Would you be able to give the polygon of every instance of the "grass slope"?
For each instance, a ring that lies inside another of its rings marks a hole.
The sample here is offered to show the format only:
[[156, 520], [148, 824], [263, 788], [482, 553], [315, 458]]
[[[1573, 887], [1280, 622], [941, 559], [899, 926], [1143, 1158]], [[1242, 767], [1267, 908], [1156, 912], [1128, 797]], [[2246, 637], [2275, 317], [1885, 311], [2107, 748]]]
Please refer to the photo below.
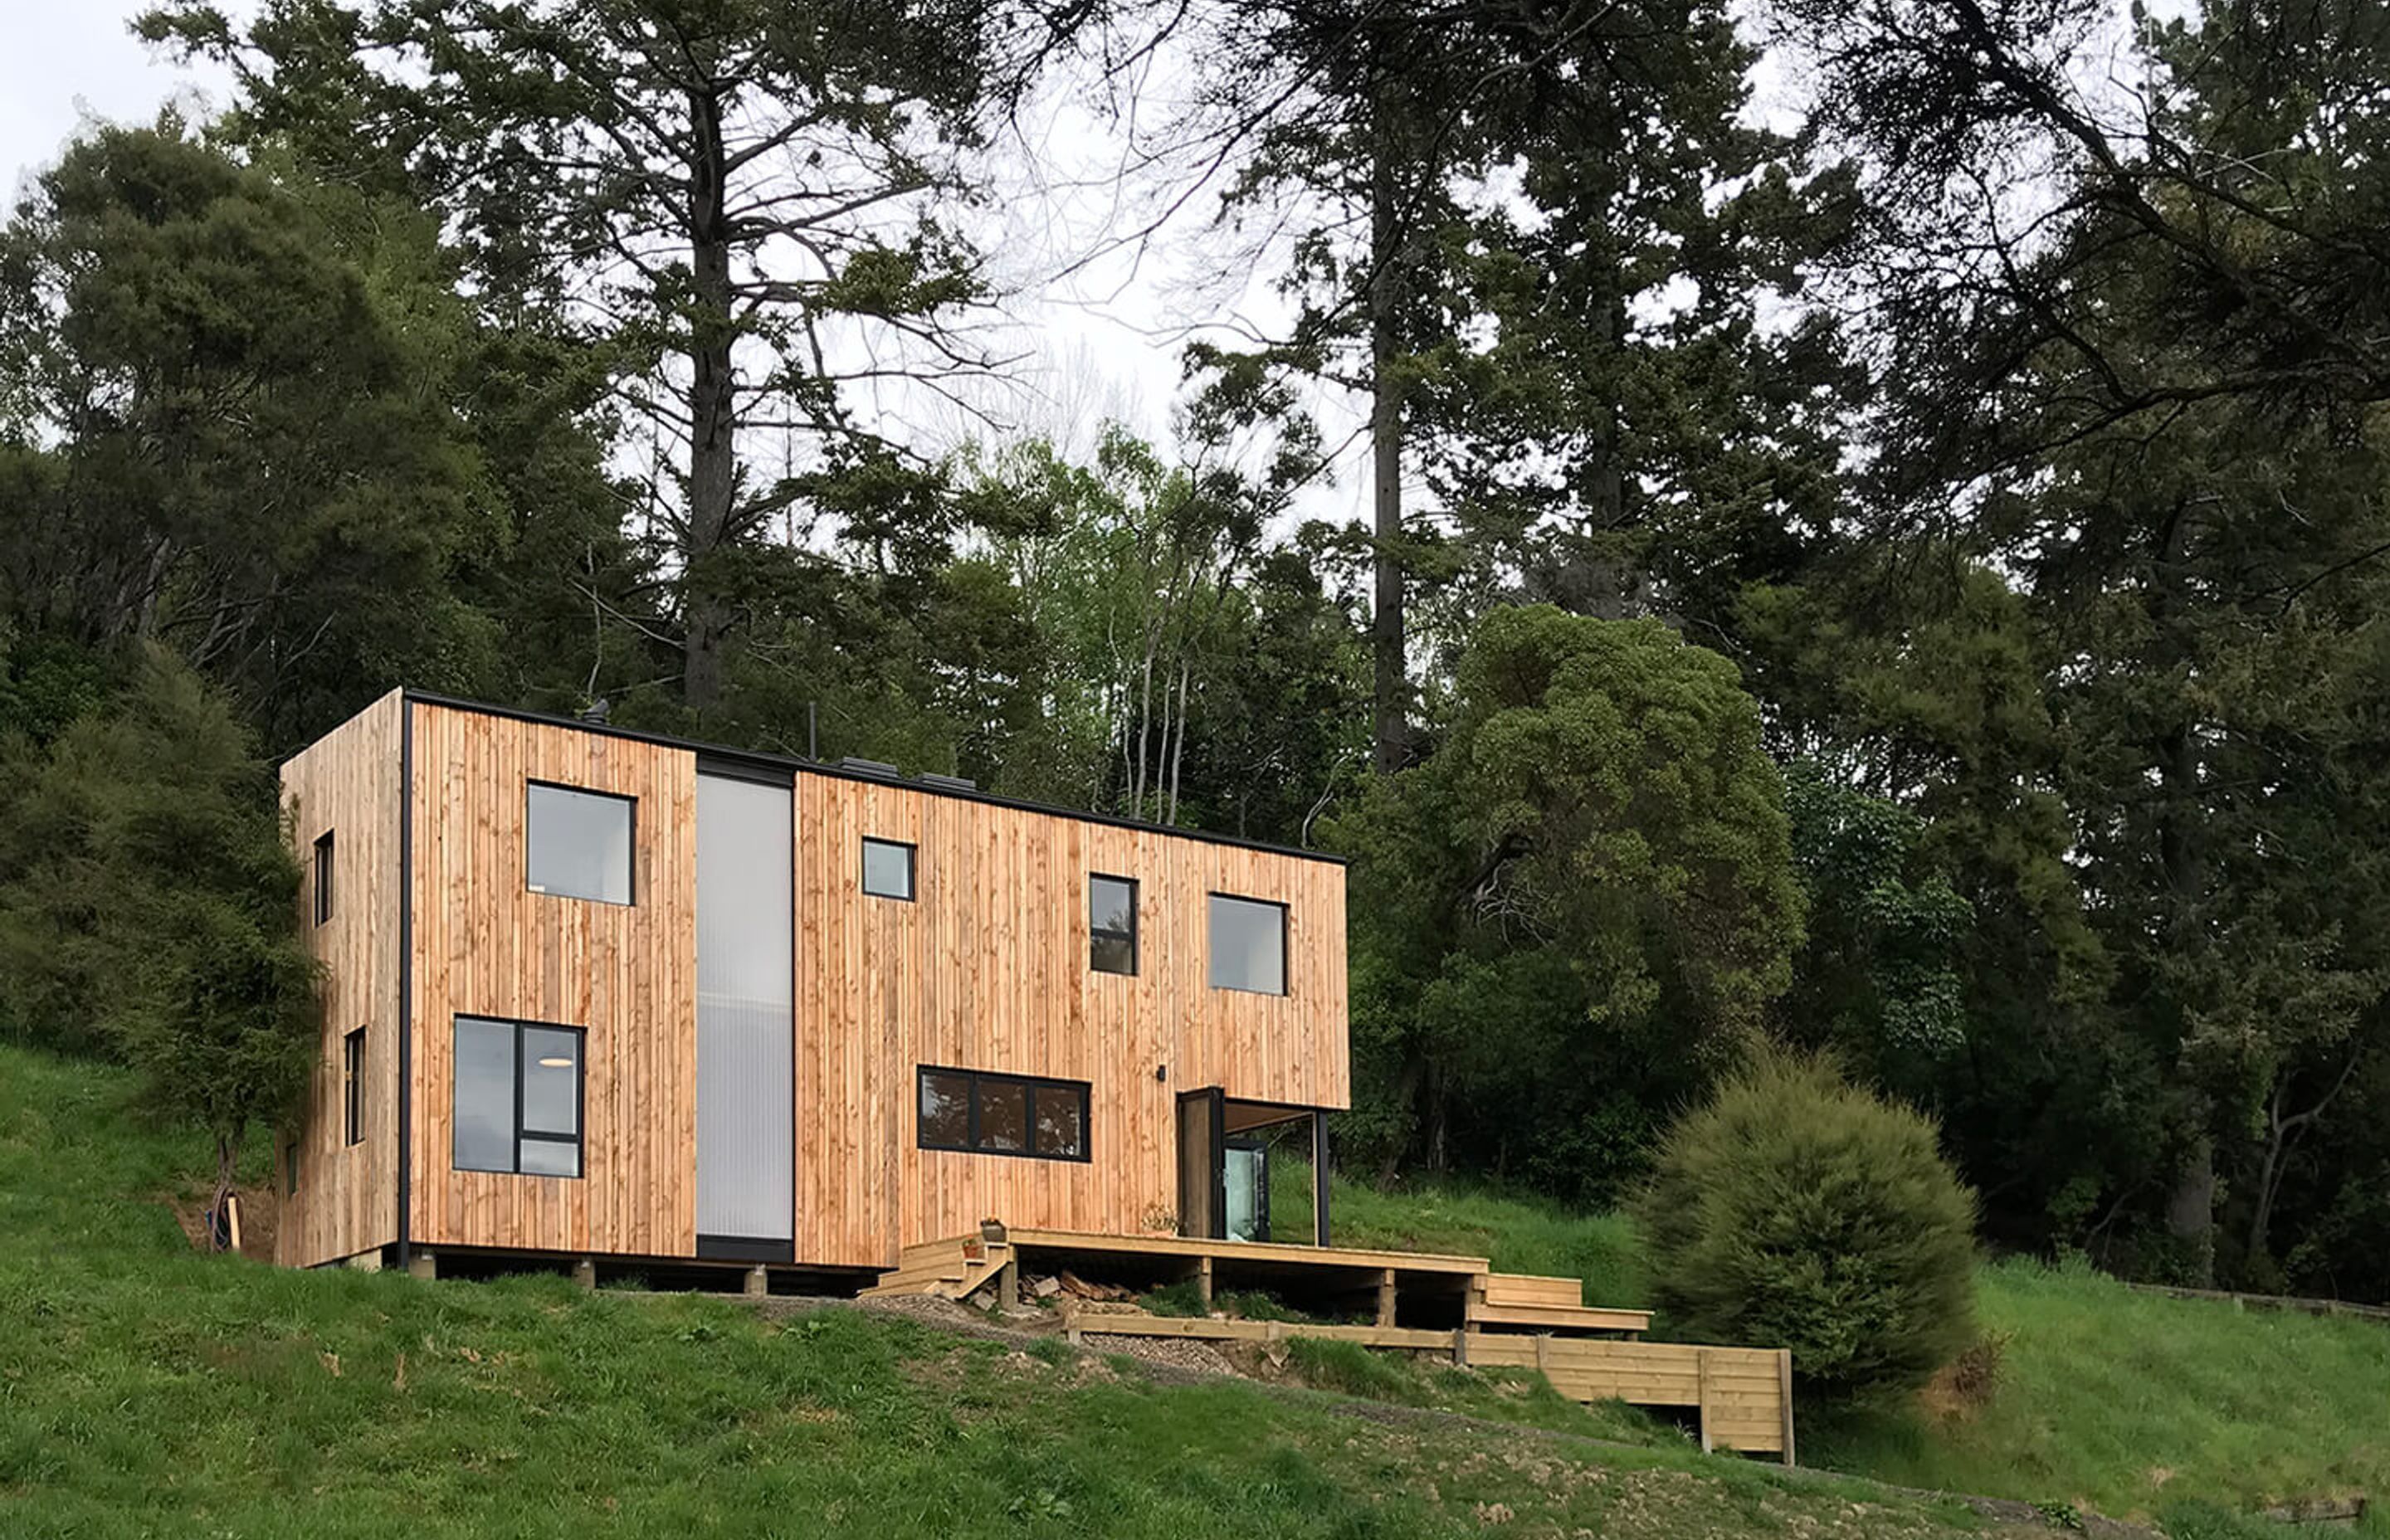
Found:
[[[2373, 1322], [2260, 1312], [2143, 1294], [2084, 1267], [2055, 1269], [2018, 1260], [1986, 1267], [1980, 1280], [1985, 1328], [2004, 1338], [1999, 1375], [1987, 1402], [1957, 1408], [1925, 1399], [1852, 1413], [1803, 1408], [1800, 1440], [1804, 1462], [1903, 1484], [2092, 1509], [2115, 1517], [2158, 1517], [2179, 1534], [2221, 1535], [2261, 1532], [2232, 1518], [2292, 1498], [2367, 1494], [2375, 1501], [2364, 1533], [2390, 1535], [2390, 1329]], [[1501, 1267], [1585, 1277], [1591, 1303], [1647, 1304], [1633, 1226], [1618, 1215], [1574, 1216], [1544, 1204], [1455, 1187], [1389, 1195], [1337, 1183], [1330, 1202], [1339, 1242], [1486, 1253]]]
[[[186, 1188], [202, 1153], [189, 1141], [135, 1131], [117, 1110], [122, 1081], [87, 1067], [0, 1046], [0, 1534], [45, 1536], [700, 1536], [974, 1534], [1133, 1537], [1227, 1533], [1356, 1540], [1511, 1533], [1667, 1540], [1697, 1536], [1932, 1537], [1981, 1530], [1962, 1509], [1676, 1449], [1624, 1449], [1393, 1414], [1374, 1404], [1233, 1382], [1160, 1386], [1120, 1361], [970, 1341], [847, 1310], [768, 1321], [724, 1300], [576, 1290], [558, 1278], [424, 1285], [396, 1275], [288, 1272], [190, 1252], [158, 1197]], [[1330, 1355], [1313, 1367], [1379, 1388], [1375, 1367]]]

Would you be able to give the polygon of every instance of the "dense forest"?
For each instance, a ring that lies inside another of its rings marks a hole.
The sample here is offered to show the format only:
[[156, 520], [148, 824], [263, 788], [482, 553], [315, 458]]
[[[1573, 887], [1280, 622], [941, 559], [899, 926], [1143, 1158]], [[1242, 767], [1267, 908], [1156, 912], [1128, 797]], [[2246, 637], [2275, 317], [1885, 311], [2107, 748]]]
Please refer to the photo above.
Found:
[[[255, 1024], [290, 1020], [289, 897], [256, 772], [398, 684], [787, 751], [863, 755], [1028, 797], [1348, 854], [1357, 1104], [1334, 1131], [1341, 1162], [1377, 1182], [1450, 1173], [1603, 1206], [1636, 1189], [1664, 1124], [1759, 1040], [1831, 1049], [1849, 1073], [1934, 1116], [1996, 1248], [2080, 1252], [2130, 1277], [2390, 1299], [2390, 9], [2345, 0], [2250, 0], [2165, 21], [2094, 0], [268, 0], [235, 22], [200, 0], [164, 0], [137, 29], [238, 82], [220, 115], [90, 132], [27, 187], [0, 246], [0, 1032], [126, 1057], [217, 1124], [210, 1086], [289, 1084]], [[1198, 329], [1168, 436], [1094, 421], [1033, 433], [987, 405], [1010, 369], [986, 215], [996, 168], [1039, 153], [1022, 123], [1062, 93], [1139, 146], [1117, 174], [1276, 281], [1285, 327]], [[969, 445], [909, 435], [874, 404], [894, 390], [971, 415]], [[1319, 518], [1331, 485], [1364, 488], [1365, 520]]]

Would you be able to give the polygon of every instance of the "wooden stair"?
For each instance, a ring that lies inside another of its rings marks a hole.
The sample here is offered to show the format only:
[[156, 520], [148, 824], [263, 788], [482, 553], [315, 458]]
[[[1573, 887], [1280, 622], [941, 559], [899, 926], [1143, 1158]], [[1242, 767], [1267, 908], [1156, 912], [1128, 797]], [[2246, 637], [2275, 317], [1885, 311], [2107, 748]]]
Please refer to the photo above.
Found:
[[859, 1297], [931, 1296], [959, 1300], [969, 1298], [994, 1281], [1012, 1261], [1010, 1246], [1003, 1242], [984, 1242], [974, 1238], [958, 1238], [906, 1247], [900, 1253], [898, 1267], [882, 1274], [875, 1285], [861, 1291]]
[[1469, 1327], [1485, 1330], [1576, 1334], [1619, 1333], [1637, 1338], [1650, 1327], [1650, 1312], [1584, 1305], [1581, 1282], [1576, 1278], [1489, 1273], [1471, 1279], [1466, 1318]]

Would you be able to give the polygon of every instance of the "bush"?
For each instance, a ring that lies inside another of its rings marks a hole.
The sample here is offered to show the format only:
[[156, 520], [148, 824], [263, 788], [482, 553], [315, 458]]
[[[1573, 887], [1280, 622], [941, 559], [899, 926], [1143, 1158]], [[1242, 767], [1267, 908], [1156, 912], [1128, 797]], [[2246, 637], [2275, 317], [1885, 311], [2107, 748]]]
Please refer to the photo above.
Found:
[[1939, 1154], [1934, 1126], [1927, 1118], [1846, 1084], [1831, 1060], [1799, 1059], [1770, 1049], [1731, 1076], [1708, 1104], [1683, 1118], [1667, 1136], [1639, 1207], [1652, 1274], [1652, 1297], [1673, 1328], [1698, 1340], [1791, 1348], [1796, 1378], [1809, 1390], [1843, 1395], [1914, 1387], [1974, 1341], [1972, 1199]]

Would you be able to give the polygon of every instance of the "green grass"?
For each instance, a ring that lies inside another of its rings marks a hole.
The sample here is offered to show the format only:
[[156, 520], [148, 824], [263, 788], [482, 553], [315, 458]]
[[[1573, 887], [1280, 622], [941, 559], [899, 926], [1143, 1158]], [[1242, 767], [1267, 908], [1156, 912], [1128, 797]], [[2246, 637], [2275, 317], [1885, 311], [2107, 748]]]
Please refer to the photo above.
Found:
[[[2006, 1338], [2000, 1376], [1987, 1404], [1949, 1416], [1911, 1402], [1860, 1411], [1802, 1407], [1799, 1438], [1804, 1462], [1897, 1483], [2159, 1520], [2184, 1540], [2286, 1533], [2245, 1516], [2287, 1498], [2367, 1494], [2376, 1504], [2364, 1533], [2390, 1535], [2390, 1328], [2374, 1322], [2258, 1312], [2139, 1293], [2086, 1267], [2054, 1269], [2014, 1261], [1984, 1269], [1979, 1294], [1985, 1328]], [[1575, 1215], [1536, 1200], [1452, 1186], [1392, 1194], [1338, 1182], [1330, 1199], [1337, 1243], [1487, 1254], [1498, 1268], [1584, 1277], [1589, 1303], [1647, 1304], [1635, 1229], [1622, 1215]]]
[[[2291, 1498], [2362, 1494], [2390, 1503], [2390, 1330], [2378, 1323], [2258, 1311], [2142, 1294], [2082, 1266], [2056, 1269], [2013, 1261], [1985, 1269], [1979, 1298], [1986, 1329], [2006, 1335], [2000, 1379], [1986, 1404], [1953, 1417], [1910, 1405], [1805, 1418], [1802, 1452], [1811, 1460], [1902, 1483], [2073, 1503], [2115, 1516], [2159, 1512], [2186, 1500], [2244, 1512]], [[2382, 1518], [2369, 1518], [2369, 1533], [2390, 1534]]]
[[[1479, 1535], [1496, 1522], [1527, 1533], [1664, 1540], [1800, 1534], [1820, 1537], [1940, 1536], [1981, 1528], [1955, 1506], [1886, 1495], [1862, 1483], [1803, 1482], [1764, 1465], [1666, 1448], [1611, 1448], [1384, 1410], [1373, 1403], [1234, 1381], [1163, 1386], [1124, 1364], [1047, 1345], [1022, 1352], [845, 1310], [766, 1321], [725, 1300], [577, 1290], [558, 1277], [427, 1285], [393, 1273], [290, 1272], [190, 1252], [158, 1197], [190, 1188], [203, 1153], [193, 1140], [140, 1132], [119, 1112], [119, 1076], [0, 1046], [0, 1534], [75, 1537], [224, 1534], [246, 1537], [857, 1535], [1173, 1536], [1221, 1532], [1343, 1540]], [[1533, 1401], [1487, 1380], [1463, 1395]]]
[[[1589, 1304], [1636, 1309], [1647, 1303], [1639, 1245], [1633, 1225], [1624, 1216], [1609, 1213], [1572, 1213], [1548, 1203], [1456, 1184], [1433, 1185], [1394, 1193], [1337, 1177], [1330, 1185], [1331, 1238], [1336, 1245], [1485, 1256], [1500, 1271], [1582, 1279]], [[1290, 1163], [1273, 1174], [1273, 1207], [1280, 1181], [1309, 1182], [1308, 1170]]]

